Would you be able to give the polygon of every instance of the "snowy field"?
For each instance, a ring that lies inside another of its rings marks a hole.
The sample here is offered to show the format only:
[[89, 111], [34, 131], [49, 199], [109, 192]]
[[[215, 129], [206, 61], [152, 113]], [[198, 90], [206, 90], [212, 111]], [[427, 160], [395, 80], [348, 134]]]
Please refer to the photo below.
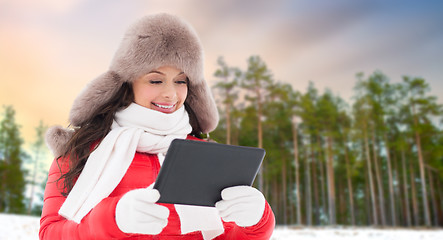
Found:
[[[317, 239], [340, 240], [348, 240], [352, 239], [365, 240], [435, 240], [443, 240], [443, 229], [419, 230], [393, 229], [386, 229], [356, 228], [301, 228], [293, 229], [286, 227], [277, 227], [271, 239], [274, 240], [312, 240]], [[38, 240], [39, 218], [35, 217], [1, 214], [0, 215], [0, 240]]]

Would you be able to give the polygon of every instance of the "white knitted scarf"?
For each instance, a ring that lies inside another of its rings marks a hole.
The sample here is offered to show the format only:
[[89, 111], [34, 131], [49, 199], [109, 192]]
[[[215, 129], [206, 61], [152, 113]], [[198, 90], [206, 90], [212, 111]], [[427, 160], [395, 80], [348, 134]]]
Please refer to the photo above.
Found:
[[[132, 161], [136, 151], [161, 155], [165, 154], [173, 139], [185, 139], [192, 129], [189, 123], [189, 116], [183, 106], [173, 113], [167, 114], [146, 108], [134, 103], [123, 110], [116, 113], [111, 130], [90, 155], [74, 186], [60, 209], [59, 214], [67, 219], [80, 223], [84, 216], [102, 200], [110, 195], [124, 176]], [[196, 215], [194, 206], [175, 205], [179, 215], [183, 233], [201, 230], [205, 239], [211, 239], [223, 232], [221, 221], [215, 209], [203, 210], [202, 216], [208, 215], [208, 211], [212, 212], [212, 223], [208, 225], [208, 221], [204, 221], [202, 226], [194, 225], [201, 217]]]

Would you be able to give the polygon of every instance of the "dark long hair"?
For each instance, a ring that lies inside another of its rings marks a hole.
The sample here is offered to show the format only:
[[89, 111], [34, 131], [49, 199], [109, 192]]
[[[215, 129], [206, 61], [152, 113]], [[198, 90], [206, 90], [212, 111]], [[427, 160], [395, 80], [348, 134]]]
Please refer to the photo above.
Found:
[[[71, 138], [66, 145], [64, 154], [56, 161], [64, 160], [62, 161], [68, 160], [69, 170], [58, 179], [58, 181], [62, 181], [62, 195], [67, 196], [72, 189], [76, 180], [82, 171], [91, 152], [94, 144], [96, 149], [102, 140], [109, 132], [116, 112], [125, 108], [134, 102], [134, 95], [131, 83], [124, 82], [119, 90], [105, 103], [96, 109], [91, 118], [87, 120], [78, 127]], [[202, 138], [202, 136], [196, 114], [186, 101], [184, 105], [190, 119], [190, 123], [193, 128], [190, 134], [191, 135], [198, 138]], [[194, 94], [188, 84], [188, 94]]]
[[56, 161], [68, 159], [69, 163], [69, 171], [62, 175], [57, 181], [63, 181], [62, 186], [63, 188], [62, 195], [67, 196], [74, 186], [75, 181], [82, 171], [91, 152], [93, 144], [97, 143], [95, 147], [99, 145], [101, 140], [107, 135], [110, 130], [116, 112], [125, 108], [131, 104], [134, 100], [134, 96], [131, 83], [124, 82], [119, 90], [105, 103], [97, 108], [97, 109], [90, 118], [81, 124], [75, 131], [73, 135], [66, 145], [64, 154]]

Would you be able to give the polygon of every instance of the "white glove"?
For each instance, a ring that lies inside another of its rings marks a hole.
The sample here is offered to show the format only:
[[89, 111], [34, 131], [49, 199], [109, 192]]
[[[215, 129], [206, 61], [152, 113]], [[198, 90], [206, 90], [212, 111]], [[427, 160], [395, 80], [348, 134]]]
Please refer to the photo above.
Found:
[[248, 186], [237, 186], [233, 187], [226, 188], [221, 192], [222, 200], [217, 202], [216, 206], [222, 219], [227, 222], [231, 221], [235, 222], [238, 226], [245, 227], [252, 226], [258, 223], [262, 217], [264, 212], [265, 206], [265, 199], [262, 193], [256, 189], [252, 187]]
[[150, 234], [152, 235], [159, 234], [168, 223], [169, 209], [166, 207], [154, 203], [161, 197], [157, 189], [137, 189], [135, 190], [131, 190], [122, 197], [117, 204], [116, 209], [116, 222], [121, 231], [128, 233]]

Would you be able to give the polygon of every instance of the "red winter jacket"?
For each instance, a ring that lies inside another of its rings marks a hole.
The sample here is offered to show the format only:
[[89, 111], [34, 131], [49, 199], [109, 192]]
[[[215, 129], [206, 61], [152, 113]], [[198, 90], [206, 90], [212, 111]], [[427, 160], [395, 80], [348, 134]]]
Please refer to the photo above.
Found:
[[[61, 175], [59, 167], [56, 161], [53, 162], [49, 172], [49, 177], [46, 185], [44, 197], [44, 204], [41, 217], [39, 235], [41, 239], [57, 240], [72, 239], [180, 239], [203, 239], [200, 231], [190, 233], [185, 235], [181, 235], [180, 230], [180, 221], [173, 204], [160, 204], [168, 207], [170, 214], [168, 220], [168, 224], [159, 235], [128, 234], [121, 231], [118, 227], [115, 220], [115, 211], [116, 205], [120, 198], [128, 191], [139, 188], [146, 188], [154, 182], [159, 172], [160, 166], [158, 159], [156, 155], [141, 153], [137, 152], [130, 166], [121, 181], [111, 194], [92, 209], [82, 220], [80, 224], [74, 222], [66, 219], [58, 214], [59, 210], [66, 198], [61, 194], [56, 181]], [[268, 239], [271, 237], [275, 224], [274, 214], [267, 202], [265, 210], [261, 220], [256, 225], [249, 227], [240, 227], [232, 222], [223, 222], [225, 230], [223, 234], [214, 239]], [[66, 164], [61, 164], [61, 172], [66, 172], [68, 168]], [[197, 140], [196, 138], [189, 136], [188, 139]]]

